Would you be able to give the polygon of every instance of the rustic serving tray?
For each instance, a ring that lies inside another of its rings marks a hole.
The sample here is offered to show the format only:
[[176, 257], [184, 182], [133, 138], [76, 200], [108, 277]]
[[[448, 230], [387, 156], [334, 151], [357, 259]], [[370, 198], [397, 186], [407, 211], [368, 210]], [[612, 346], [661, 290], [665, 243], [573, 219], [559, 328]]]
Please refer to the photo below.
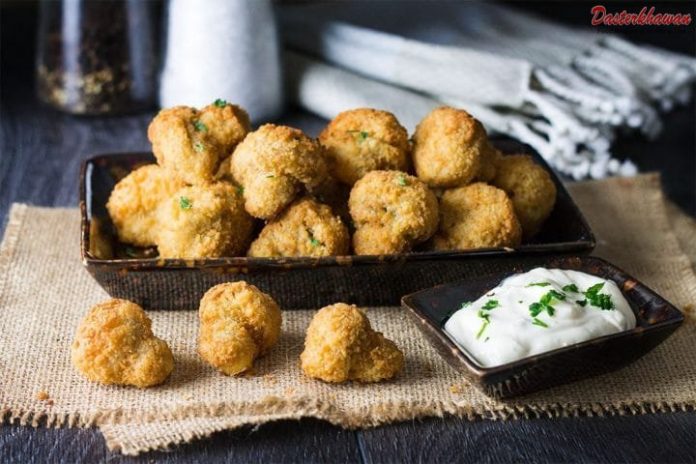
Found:
[[[474, 385], [487, 395], [498, 398], [512, 397], [616, 370], [633, 362], [649, 352], [674, 332], [684, 322], [684, 316], [678, 309], [639, 281], [602, 259], [593, 257], [549, 257], [541, 263], [511, 263], [506, 270], [494, 274], [438, 286], [405, 296], [402, 300], [402, 305], [434, 347], [449, 363]], [[615, 282], [624, 295], [636, 317], [637, 325], [634, 329], [604, 336], [498, 366], [490, 367], [481, 367], [452, 341], [444, 332], [443, 327], [453, 309], [460, 307], [463, 301], [472, 301], [496, 286], [505, 278], [515, 273], [527, 271], [538, 265], [546, 267], [582, 271]]]
[[135, 249], [118, 242], [105, 206], [114, 184], [138, 166], [154, 162], [152, 153], [130, 153], [98, 155], [83, 162], [80, 179], [81, 241], [81, 258], [88, 271], [111, 296], [128, 299], [150, 308], [165, 309], [195, 309], [206, 290], [219, 283], [243, 279], [270, 293], [284, 309], [319, 307], [341, 301], [362, 305], [398, 305], [403, 295], [444, 282], [490, 273], [508, 266], [511, 260], [535, 261], [548, 254], [587, 254], [595, 247], [594, 237], [585, 219], [558, 178], [543, 160], [528, 147], [509, 140], [494, 140], [494, 144], [504, 153], [530, 153], [536, 161], [550, 172], [558, 190], [555, 208], [538, 235], [532, 240], [516, 248], [492, 248], [467, 251], [418, 251], [397, 255], [308, 258], [259, 258], [237, 257], [194, 260], [158, 259], [156, 249]]

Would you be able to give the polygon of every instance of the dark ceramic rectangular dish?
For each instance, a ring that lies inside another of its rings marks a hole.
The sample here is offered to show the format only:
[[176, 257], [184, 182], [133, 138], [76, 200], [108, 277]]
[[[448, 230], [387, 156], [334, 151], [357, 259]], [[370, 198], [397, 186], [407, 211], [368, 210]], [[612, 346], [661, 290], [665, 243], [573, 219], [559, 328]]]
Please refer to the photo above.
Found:
[[452, 310], [459, 307], [463, 301], [474, 300], [498, 285], [500, 281], [512, 274], [529, 270], [537, 264], [511, 264], [506, 271], [490, 275], [442, 285], [405, 296], [402, 300], [402, 306], [442, 356], [469, 381], [489, 396], [503, 398], [520, 395], [581, 379], [609, 372], [625, 366], [646, 354], [672, 334], [684, 321], [682, 313], [671, 304], [644, 285], [621, 270], [601, 259], [592, 257], [561, 257], [547, 259], [542, 265], [549, 268], [572, 269], [596, 275], [615, 282], [625, 295], [637, 319], [637, 327], [631, 330], [598, 338], [499, 366], [485, 368], [480, 366], [464, 353], [441, 329]]
[[[147, 307], [163, 309], [187, 309], [196, 308], [203, 293], [212, 286], [225, 281], [245, 280], [272, 294], [285, 309], [319, 307], [339, 301], [345, 301], [361, 305], [398, 305], [402, 295], [443, 282], [475, 276], [509, 267], [510, 260], [537, 260], [547, 254], [587, 254], [594, 248], [595, 241], [588, 224], [564, 187], [542, 158], [533, 154], [536, 161], [550, 172], [558, 190], [556, 206], [540, 233], [532, 240], [515, 249], [496, 248], [467, 251], [424, 251], [398, 255], [309, 258], [254, 258], [240, 257], [194, 260], [158, 259], [154, 249], [148, 254], [129, 254], [129, 248], [116, 240], [105, 205], [115, 183], [139, 165], [155, 162], [150, 152], [95, 156], [82, 164], [80, 192], [81, 224], [81, 258], [88, 271], [110, 295], [135, 301]], [[493, 141], [505, 153], [533, 152], [515, 141]]]

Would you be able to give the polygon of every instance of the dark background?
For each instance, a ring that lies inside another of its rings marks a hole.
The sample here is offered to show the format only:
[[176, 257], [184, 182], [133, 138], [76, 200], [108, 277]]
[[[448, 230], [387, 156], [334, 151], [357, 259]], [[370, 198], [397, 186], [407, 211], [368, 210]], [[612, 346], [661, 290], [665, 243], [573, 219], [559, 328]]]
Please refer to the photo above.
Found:
[[[172, 453], [150, 453], [135, 460], [202, 461], [213, 459], [248, 461], [362, 461], [366, 462], [413, 461], [473, 461], [496, 462], [522, 461], [645, 462], [696, 462], [696, 412], [680, 412], [629, 417], [543, 419], [502, 422], [471, 422], [454, 418], [414, 421], [357, 432], [347, 431], [316, 420], [288, 421], [217, 434], [212, 438], [176, 448]], [[155, 110], [138, 115], [95, 118], [67, 116], [39, 104], [34, 98], [33, 81], [37, 6], [35, 1], [0, 2], [0, 127], [0, 231], [4, 230], [11, 202], [24, 202], [48, 206], [77, 206], [77, 174], [81, 160], [99, 152], [138, 151], [150, 149], [144, 132]], [[664, 116], [665, 130], [658, 139], [650, 142], [635, 134], [625, 134], [614, 147], [615, 155], [633, 159], [642, 171], [660, 170], [667, 195], [692, 215], [696, 215], [696, 107], [693, 102]], [[131, 461], [108, 451], [98, 431], [77, 429], [35, 429], [7, 425], [0, 429], [0, 462], [22, 462]], [[620, 33], [634, 42], [648, 43], [696, 57], [696, 25], [685, 27], [615, 27], [598, 29]], [[590, 27], [590, 8], [600, 1], [584, 2], [514, 2], [518, 7], [570, 24]], [[290, 107], [280, 121], [316, 135], [326, 121]], [[653, 2], [659, 12], [690, 12], [696, 22], [696, 2]], [[634, 2], [603, 2], [609, 11], [638, 10], [646, 4]]]

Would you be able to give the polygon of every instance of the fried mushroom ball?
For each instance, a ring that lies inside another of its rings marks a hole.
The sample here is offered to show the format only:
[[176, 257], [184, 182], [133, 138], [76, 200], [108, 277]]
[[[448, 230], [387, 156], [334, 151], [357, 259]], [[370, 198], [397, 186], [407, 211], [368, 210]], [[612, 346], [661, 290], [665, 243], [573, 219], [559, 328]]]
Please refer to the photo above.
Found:
[[199, 355], [209, 364], [227, 375], [235, 375], [251, 369], [256, 358], [268, 352], [276, 343], [280, 335], [282, 318], [280, 308], [274, 300], [256, 287], [245, 282], [237, 282], [220, 284], [209, 289], [200, 301], [199, 314], [200, 326], [198, 344]]
[[311, 192], [323, 185], [328, 177], [327, 168], [320, 145], [299, 130], [290, 127], [266, 124], [250, 134], [236, 147], [231, 162], [231, 171], [234, 178], [243, 186], [244, 192], [245, 208], [252, 216], [263, 219], [269, 219], [281, 212], [298, 194], [304, 188]]
[[534, 162], [529, 155], [509, 155], [500, 157], [497, 167], [497, 174], [491, 183], [507, 193], [511, 199], [517, 216], [521, 225], [524, 237], [528, 239], [537, 233], [554, 208], [557, 191], [549, 173], [543, 168]]
[[356, 229], [353, 238], [354, 252], [359, 255], [374, 254], [391, 254], [407, 252], [415, 245], [425, 241], [436, 232], [438, 221], [438, 204], [437, 199], [424, 183], [415, 177], [398, 171], [370, 171], [354, 185], [349, 198], [349, 211]]
[[159, 204], [184, 186], [183, 182], [169, 176], [166, 171], [156, 164], [141, 167], [131, 172], [117, 183], [112, 191], [106, 206], [115, 228], [120, 241], [138, 246], [146, 247], [154, 245], [158, 226], [156, 217]]
[[104, 384], [130, 385], [143, 388], [163, 383], [173, 370], [174, 362], [172, 353], [166, 342], [156, 337], [151, 330], [152, 322], [140, 306], [127, 300], [112, 299], [94, 306], [79, 324], [71, 348], [71, 356], [74, 367], [89, 380]]
[[308, 197], [296, 201], [278, 217], [272, 220], [264, 227], [259, 236], [252, 244], [248, 252], [248, 256], [263, 257], [314, 256], [326, 256], [347, 255], [350, 247], [350, 238], [348, 230], [339, 217], [334, 214], [329, 206], [320, 203]]
[[341, 182], [352, 185], [368, 172], [375, 170], [394, 170], [407, 171], [409, 167], [409, 148], [408, 133], [392, 113], [374, 109], [361, 108], [342, 112], [331, 121], [318, 137], [325, 150], [330, 171]]
[[355, 306], [342, 303], [338, 303], [320, 309], [313, 318], [307, 330], [304, 350], [301, 355], [301, 368], [307, 376], [327, 382], [338, 383], [350, 380], [362, 382], [377, 382], [393, 378], [402, 369], [404, 362], [403, 354], [392, 341], [388, 340], [379, 332], [374, 331], [365, 313]]
[[220, 182], [203, 186], [190, 186], [180, 189], [159, 206], [157, 218], [159, 226], [156, 242], [161, 258], [201, 258], [243, 255], [250, 240], [253, 225], [253, 221], [243, 208], [241, 193], [239, 188], [225, 182]]
[[504, 191], [483, 183], [475, 183], [468, 186], [447, 190], [443, 193], [440, 202], [440, 211], [441, 219], [439, 229], [434, 238], [435, 249], [442, 250], [449, 250], [470, 249], [492, 247], [513, 247], [519, 245], [521, 238], [521, 228], [511, 201]]
[[217, 100], [216, 103], [205, 107], [201, 110], [184, 106], [173, 107], [160, 111], [148, 127], [148, 137], [152, 144], [153, 150], [158, 163], [188, 184], [200, 185], [212, 182], [222, 160], [229, 156], [238, 143], [245, 137], [250, 128], [249, 116], [242, 108]]
[[441, 107], [433, 110], [419, 123], [413, 136], [413, 145], [412, 154], [416, 175], [429, 186], [435, 188], [448, 188], [465, 185], [477, 178], [487, 180], [493, 177], [495, 167], [492, 161], [495, 156], [495, 150], [490, 144], [485, 130], [481, 123], [464, 110], [447, 107]]

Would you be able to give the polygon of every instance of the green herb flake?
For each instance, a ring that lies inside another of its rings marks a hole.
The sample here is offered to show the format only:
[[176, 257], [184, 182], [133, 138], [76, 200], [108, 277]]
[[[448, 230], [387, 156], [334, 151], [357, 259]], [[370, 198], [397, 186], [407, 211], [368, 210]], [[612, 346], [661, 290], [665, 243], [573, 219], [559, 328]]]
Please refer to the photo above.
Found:
[[582, 307], [585, 307], [587, 304], [587, 300], [576, 300], [575, 302]]
[[601, 282], [590, 287], [584, 294], [587, 300], [591, 305], [599, 308], [603, 310], [610, 310], [614, 309], [614, 304], [612, 300], [610, 295], [605, 293], [600, 293], [600, 291], [603, 287], [605, 283]]
[[551, 284], [548, 282], [534, 282], [536, 283], [531, 283], [526, 286], [527, 287], [531, 287], [535, 286], [542, 287], [550, 286]]
[[486, 319], [487, 320], [484, 320], [476, 336], [476, 339], [479, 339], [483, 333], [490, 322]]
[[321, 246], [324, 246], [324, 243], [323, 243], [314, 236], [313, 231], [308, 228], [309, 229], [306, 229], [307, 234], [308, 232], [310, 245], [314, 248]]
[[548, 324], [537, 318], [535, 318], [532, 320], [532, 324], [535, 325], [546, 328], [550, 327], [548, 325]]
[[201, 132], [207, 132], [208, 129], [206, 125], [202, 122], [198, 120], [193, 122], [194, 127], [196, 131]]
[[125, 252], [128, 257], [133, 258], [139, 258], [137, 250], [132, 247], [128, 246], [125, 248]]
[[197, 152], [201, 152], [203, 151], [205, 147], [203, 143], [198, 141], [193, 144], [193, 146], [195, 151]]
[[462, 303], [459, 309], [464, 309], [472, 305], [472, 303], [471, 301], [467, 301]]
[[408, 181], [404, 175], [400, 175], [397, 179], [397, 181], [398, 185], [403, 186], [407, 186], [408, 184], [409, 186]]
[[361, 143], [366, 140], [369, 136], [369, 133], [365, 131], [359, 130], [349, 130], [347, 132], [353, 135], [359, 143]]
[[579, 291], [578, 287], [574, 284], [569, 284], [562, 287], [562, 290], [566, 292], [579, 293]]
[[264, 177], [271, 179], [269, 178], [273, 178], [276, 176], [272, 174], [268, 174]]
[[226, 100], [217, 98], [214, 102], [214, 105], [219, 108], [223, 108], [228, 104]]
[[244, 187], [242, 186], [238, 186], [237, 185], [236, 190], [239, 195], [243, 195], [244, 193]]
[[182, 196], [180, 197], [179, 198], [179, 205], [182, 210], [188, 210], [192, 208], [192, 203], [191, 201], [188, 197]]
[[490, 299], [482, 306], [482, 310], [491, 310], [497, 307], [499, 307], [499, 302], [496, 300]]

